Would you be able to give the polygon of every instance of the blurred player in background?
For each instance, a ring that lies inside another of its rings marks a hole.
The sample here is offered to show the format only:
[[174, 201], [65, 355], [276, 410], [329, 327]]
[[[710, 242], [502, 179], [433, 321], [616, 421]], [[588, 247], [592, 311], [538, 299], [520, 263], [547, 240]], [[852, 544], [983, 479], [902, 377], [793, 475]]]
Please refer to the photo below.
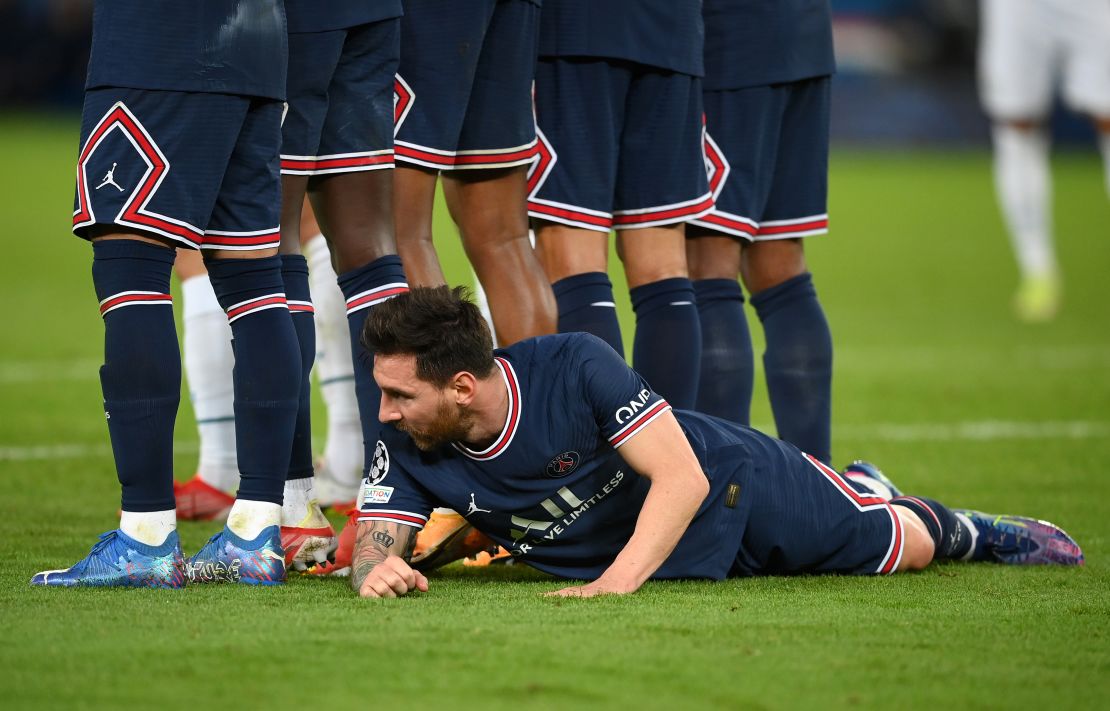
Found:
[[634, 592], [648, 579], [729, 577], [797, 573], [885, 574], [922, 569], [935, 559], [974, 560], [1016, 564], [1082, 565], [1083, 551], [1061, 530], [1046, 521], [952, 509], [933, 499], [904, 495], [873, 466], [859, 461], [840, 474], [791, 445], [745, 427], [695, 412], [676, 411], [610, 347], [589, 334], [543, 336], [496, 351], [479, 310], [455, 289], [416, 289], [377, 309], [367, 321], [365, 337], [376, 354], [373, 372], [382, 389], [382, 452], [363, 487], [351, 585], [365, 597], [394, 597], [427, 588], [427, 580], [407, 563], [413, 540], [434, 506], [446, 504], [465, 512], [468, 520], [530, 566], [560, 577], [588, 581], [552, 593], [577, 597]]
[[540, 58], [536, 78], [536, 114], [540, 140], [539, 157], [530, 179], [529, 214], [534, 220], [538, 252], [557, 296], [560, 332], [585, 331], [596, 335], [624, 354], [608, 273], [609, 230], [617, 230], [617, 250], [623, 262], [637, 322], [633, 354], [633, 365], [677, 407], [695, 407], [701, 346], [701, 332], [686, 260], [683, 223], [707, 213], [712, 206], [702, 159], [702, 111], [701, 90], [703, 34], [700, 0], [545, 0], [540, 30]]
[[824, 461], [830, 461], [832, 342], [829, 327], [806, 265], [802, 238], [828, 232], [827, 197], [830, 74], [835, 70], [829, 0], [705, 0], [704, 11], [706, 30], [705, 70], [706, 164], [715, 201], [712, 211], [687, 226], [687, 253], [696, 294], [703, 341], [697, 410], [748, 426], [753, 387], [753, 352], [737, 275], [742, 277], [764, 330], [766, 349], [763, 358], [768, 391], [779, 437]]
[[[231, 581], [258, 584], [278, 584], [286, 578], [279, 528], [302, 377], [297, 333], [290, 315], [278, 249], [280, 200], [279, 155], [287, 57], [285, 14], [276, 0], [209, 0], [188, 4], [167, 1], [99, 0], [95, 3], [92, 45], [83, 112], [73, 225], [76, 235], [92, 241], [94, 285], [105, 325], [105, 362], [100, 372], [105, 410], [122, 495], [120, 528], [103, 535], [86, 558], [66, 570], [37, 573], [32, 584], [62, 586], [182, 587], [186, 582]], [[186, 563], [176, 533], [172, 465], [174, 423], [179, 402], [181, 367], [169, 286], [176, 247], [202, 249], [213, 290], [231, 326], [237, 362], [233, 377], [239, 489], [224, 529]]]
[[1014, 299], [1014, 310], [1020, 319], [1036, 323], [1053, 319], [1061, 305], [1062, 284], [1054, 248], [1051, 221], [1051, 184], [1048, 125], [1057, 86], [1066, 105], [1091, 117], [1096, 127], [1106, 175], [1106, 189], [1110, 196], [1110, 4], [1102, 0], [982, 0], [979, 66], [981, 99], [992, 122], [995, 182], [999, 202], [1018, 263], [1021, 281]]

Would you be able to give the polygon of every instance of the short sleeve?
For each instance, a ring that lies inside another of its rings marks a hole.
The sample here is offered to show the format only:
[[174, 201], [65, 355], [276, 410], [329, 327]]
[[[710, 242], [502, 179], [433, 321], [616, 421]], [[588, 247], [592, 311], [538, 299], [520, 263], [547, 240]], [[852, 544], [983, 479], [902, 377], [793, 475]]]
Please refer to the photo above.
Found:
[[423, 528], [433, 508], [429, 496], [422, 486], [391, 455], [385, 440], [378, 440], [370, 469], [360, 488], [358, 522], [371, 521], [383, 521]]
[[665, 400], [605, 342], [592, 336], [582, 336], [578, 356], [581, 380], [585, 390], [584, 395], [604, 436], [615, 450], [628, 441], [655, 419], [672, 408]]

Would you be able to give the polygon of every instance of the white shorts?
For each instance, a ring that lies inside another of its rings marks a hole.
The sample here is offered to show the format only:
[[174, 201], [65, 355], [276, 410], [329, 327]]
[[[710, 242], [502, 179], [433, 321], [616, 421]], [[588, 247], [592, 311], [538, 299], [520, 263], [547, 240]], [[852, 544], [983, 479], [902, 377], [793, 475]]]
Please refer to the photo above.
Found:
[[1102, 117], [1110, 117], [1110, 0], [982, 0], [979, 64], [980, 94], [986, 111], [994, 119], [1036, 119], [1045, 117], [1051, 109], [1057, 83], [1065, 103], [1076, 111]]

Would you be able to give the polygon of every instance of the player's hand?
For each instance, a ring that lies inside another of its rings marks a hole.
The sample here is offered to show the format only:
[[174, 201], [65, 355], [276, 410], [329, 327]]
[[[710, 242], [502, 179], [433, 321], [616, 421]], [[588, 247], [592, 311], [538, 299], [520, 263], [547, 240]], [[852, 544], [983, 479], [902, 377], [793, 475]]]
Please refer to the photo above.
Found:
[[413, 569], [401, 558], [395, 555], [390, 555], [370, 571], [360, 587], [359, 591], [360, 597], [379, 598], [392, 598], [401, 596], [413, 591], [428, 592], [428, 583], [426, 577], [421, 573]]
[[546, 593], [546, 597], [574, 597], [587, 598], [602, 595], [618, 595], [634, 593], [638, 587], [630, 585], [607, 581], [600, 578], [586, 585], [572, 586]]

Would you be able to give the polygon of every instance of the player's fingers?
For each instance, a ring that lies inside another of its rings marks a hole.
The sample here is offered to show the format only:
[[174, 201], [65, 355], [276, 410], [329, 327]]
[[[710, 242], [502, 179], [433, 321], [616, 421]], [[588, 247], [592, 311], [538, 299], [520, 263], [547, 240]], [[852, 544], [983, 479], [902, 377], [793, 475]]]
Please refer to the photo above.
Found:
[[429, 587], [427, 578], [421, 573], [417, 571], [414, 571], [415, 575], [415, 588], [421, 592], [428, 592]]
[[379, 577], [374, 577], [370, 582], [371, 587], [378, 597], [387, 598], [395, 598], [397, 595], [389, 584]]
[[394, 571], [383, 566], [379, 566], [374, 572], [379, 580], [397, 595], [402, 595], [407, 592], [408, 588], [401, 576]]
[[391, 556], [385, 560], [385, 564], [403, 580], [408, 590], [415, 587], [415, 576], [416, 572], [402, 559], [396, 556]]

